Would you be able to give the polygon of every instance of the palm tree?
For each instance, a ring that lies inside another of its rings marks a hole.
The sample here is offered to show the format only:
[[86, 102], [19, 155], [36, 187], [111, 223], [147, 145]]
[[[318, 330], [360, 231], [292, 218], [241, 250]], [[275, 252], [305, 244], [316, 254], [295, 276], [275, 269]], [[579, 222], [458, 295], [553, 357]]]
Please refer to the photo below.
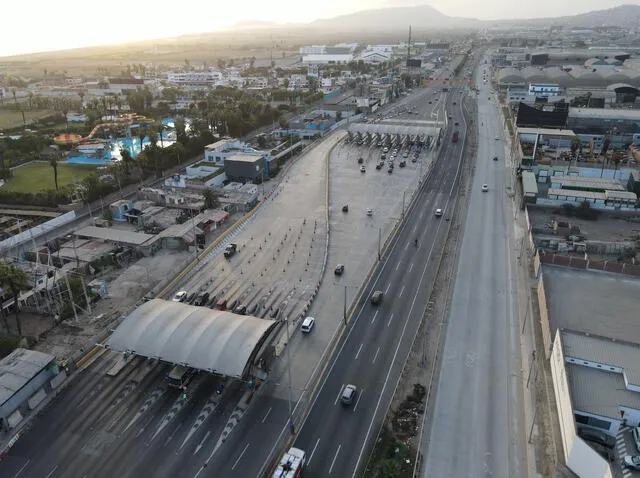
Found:
[[161, 143], [161, 148], [165, 149], [164, 148], [163, 135], [163, 131], [165, 128], [164, 124], [160, 121], [158, 121], [156, 125], [156, 130], [158, 133], [159, 138]]
[[59, 188], [58, 183], [58, 161], [63, 158], [62, 157], [62, 152], [58, 151], [54, 153], [49, 155], [49, 162], [52, 168], [53, 168], [55, 188], [57, 192]]
[[84, 105], [84, 98], [86, 94], [84, 90], [80, 90], [78, 93], [78, 94], [80, 98], [80, 110], [83, 111]]
[[207, 209], [214, 209], [218, 207], [219, 203], [218, 199], [213, 189], [209, 188], [205, 188], [202, 193], [204, 200], [204, 207]]
[[[24, 272], [13, 265], [5, 262], [0, 262], [0, 286], [5, 289], [6, 289], [12, 294], [14, 301], [14, 305], [16, 317], [16, 323], [19, 335], [22, 336], [22, 328], [19, 316], [19, 310], [18, 297], [20, 292], [24, 290], [28, 290], [31, 286], [27, 276]], [[5, 325], [7, 329], [7, 332], [9, 332], [8, 320], [4, 316]]]
[[145, 127], [141, 124], [139, 125], [137, 137], [140, 139], [140, 152], [142, 152], [144, 148], [143, 147], [143, 143], [144, 139], [147, 135], [147, 132]]

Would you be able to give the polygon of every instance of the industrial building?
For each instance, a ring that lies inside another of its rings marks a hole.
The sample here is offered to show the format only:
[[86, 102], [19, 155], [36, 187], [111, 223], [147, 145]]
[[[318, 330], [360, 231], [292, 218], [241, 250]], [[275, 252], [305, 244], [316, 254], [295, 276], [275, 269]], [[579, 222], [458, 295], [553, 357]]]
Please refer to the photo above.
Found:
[[59, 369], [54, 356], [36, 351], [19, 348], [0, 361], [0, 429], [8, 431], [18, 426], [27, 415], [35, 408], [54, 390], [65, 380], [66, 374], [59, 374]]
[[235, 181], [242, 181], [261, 182], [263, 178], [268, 177], [269, 173], [266, 160], [264, 156], [260, 155], [245, 153], [239, 153], [225, 158], [224, 163], [225, 173], [228, 179]]

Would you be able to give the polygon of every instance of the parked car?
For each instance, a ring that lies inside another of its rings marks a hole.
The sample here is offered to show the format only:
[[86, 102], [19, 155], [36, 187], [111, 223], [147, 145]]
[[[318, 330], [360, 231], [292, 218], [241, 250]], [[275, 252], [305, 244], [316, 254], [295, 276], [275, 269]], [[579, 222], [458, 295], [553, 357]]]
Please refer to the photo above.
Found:
[[363, 159], [364, 158], [360, 157], [358, 159], [358, 164], [362, 164], [363, 163]]
[[334, 271], [335, 275], [342, 275], [344, 271], [345, 266], [342, 264], [338, 264], [335, 269]]
[[628, 455], [624, 457], [624, 462], [625, 466], [631, 469], [636, 470], [640, 470], [640, 456], [634, 456]]
[[498, 157], [496, 156], [494, 156], [493, 159], [493, 161], [498, 161]]
[[182, 290], [182, 291], [177, 292], [172, 299], [173, 302], [184, 302], [186, 299], [188, 295], [187, 291]]
[[640, 427], [634, 427], [632, 430], [632, 434], [636, 448], [639, 452], [640, 450]]
[[229, 258], [234, 255], [237, 251], [237, 244], [231, 243], [226, 246], [224, 252], [224, 257], [228, 259]]
[[378, 305], [382, 302], [384, 294], [381, 290], [376, 290], [371, 296], [370, 301], [372, 305]]
[[373, 214], [373, 209], [369, 208], [366, 211], [366, 215], [368, 216], [372, 216]]
[[349, 206], [347, 205], [343, 205], [342, 209], [342, 213], [343, 212], [347, 213], [349, 210]]
[[601, 431], [590, 428], [583, 427], [579, 427], [577, 432], [579, 436], [585, 440], [587, 440], [598, 443], [606, 447], [611, 448], [615, 446], [616, 442], [615, 438]]
[[365, 173], [366, 171], [366, 169], [364, 165], [361, 165], [360, 168], [360, 172]]
[[403, 168], [404, 167], [406, 166], [406, 161], [403, 160], [399, 162], [399, 167]]
[[310, 333], [313, 328], [315, 323], [315, 319], [312, 317], [306, 317], [303, 321], [301, 325], [301, 331], [304, 333]]
[[226, 299], [219, 299], [216, 304], [216, 309], [223, 311], [227, 310], [227, 306], [228, 302]]
[[206, 305], [209, 299], [209, 294], [210, 293], [206, 292], [205, 293], [198, 295], [198, 296], [194, 302], [194, 305], [198, 306], [202, 306]]
[[347, 384], [343, 390], [341, 397], [341, 403], [346, 406], [348, 406], [352, 404], [357, 394], [357, 387], [351, 384]]
[[233, 311], [235, 314], [242, 315], [246, 314], [247, 308], [245, 305], [241, 304], [240, 304]]

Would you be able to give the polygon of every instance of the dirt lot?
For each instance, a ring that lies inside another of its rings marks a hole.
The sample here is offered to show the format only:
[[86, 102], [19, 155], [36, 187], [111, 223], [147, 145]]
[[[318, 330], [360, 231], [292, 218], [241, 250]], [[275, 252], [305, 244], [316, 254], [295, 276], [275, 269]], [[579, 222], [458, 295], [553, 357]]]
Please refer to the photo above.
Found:
[[554, 217], [559, 221], [565, 221], [580, 228], [581, 233], [585, 235], [587, 240], [598, 241], [633, 241], [640, 236], [640, 218], [626, 218], [618, 217], [610, 213], [602, 213], [597, 220], [593, 221], [586, 220], [573, 217], [568, 217], [563, 214], [561, 209], [539, 208], [534, 208], [528, 207], [529, 217], [533, 228], [544, 229], [549, 225]]

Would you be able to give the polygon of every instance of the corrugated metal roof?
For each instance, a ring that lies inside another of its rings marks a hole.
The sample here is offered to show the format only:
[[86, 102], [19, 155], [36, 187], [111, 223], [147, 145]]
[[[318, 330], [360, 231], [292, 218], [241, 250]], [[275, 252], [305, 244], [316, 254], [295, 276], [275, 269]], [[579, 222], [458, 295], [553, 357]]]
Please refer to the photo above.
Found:
[[623, 376], [617, 373], [601, 371], [593, 368], [569, 363], [565, 363], [573, 406], [575, 410], [620, 420], [619, 406], [640, 410], [640, 393], [630, 391], [625, 388]]
[[604, 194], [608, 197], [606, 198], [614, 199], [637, 200], [637, 196], [636, 193], [629, 191], [613, 191], [607, 190]]
[[75, 232], [76, 236], [81, 236], [104, 240], [112, 241], [116, 243], [120, 243], [132, 245], [141, 245], [154, 237], [153, 235], [118, 229], [110, 228], [101, 228], [93, 226], [88, 226]]
[[606, 200], [605, 194], [600, 192], [583, 191], [564, 189], [550, 188], [547, 193], [548, 197], [553, 196], [565, 197], [580, 198], [598, 200]]
[[537, 195], [539, 191], [538, 188], [536, 178], [534, 173], [530, 171], [522, 171], [522, 182], [525, 195]]
[[154, 299], [140, 306], [129, 315], [114, 332], [108, 342], [108, 346], [118, 351], [132, 351], [134, 354], [234, 377], [241, 377], [255, 348], [276, 323], [275, 321], [188, 305], [160, 299]]
[[551, 183], [558, 183], [564, 186], [575, 187], [599, 188], [604, 190], [619, 191], [625, 191], [625, 189], [619, 181], [611, 178], [602, 178], [579, 176], [555, 176], [551, 178]]
[[576, 135], [572, 130], [564, 129], [538, 128], [522, 128], [518, 127], [518, 133], [523, 134], [538, 134], [550, 136], [554, 136], [571, 137], [575, 137]]
[[628, 384], [640, 387], [640, 346], [634, 344], [617, 341], [596, 336], [566, 331], [562, 331], [563, 349], [565, 357], [570, 357], [609, 366], [617, 367], [622, 369]]
[[18, 391], [23, 387], [46, 366], [55, 360], [55, 356], [32, 350], [18, 348], [6, 357], [0, 360], [0, 406], [8, 400]]

